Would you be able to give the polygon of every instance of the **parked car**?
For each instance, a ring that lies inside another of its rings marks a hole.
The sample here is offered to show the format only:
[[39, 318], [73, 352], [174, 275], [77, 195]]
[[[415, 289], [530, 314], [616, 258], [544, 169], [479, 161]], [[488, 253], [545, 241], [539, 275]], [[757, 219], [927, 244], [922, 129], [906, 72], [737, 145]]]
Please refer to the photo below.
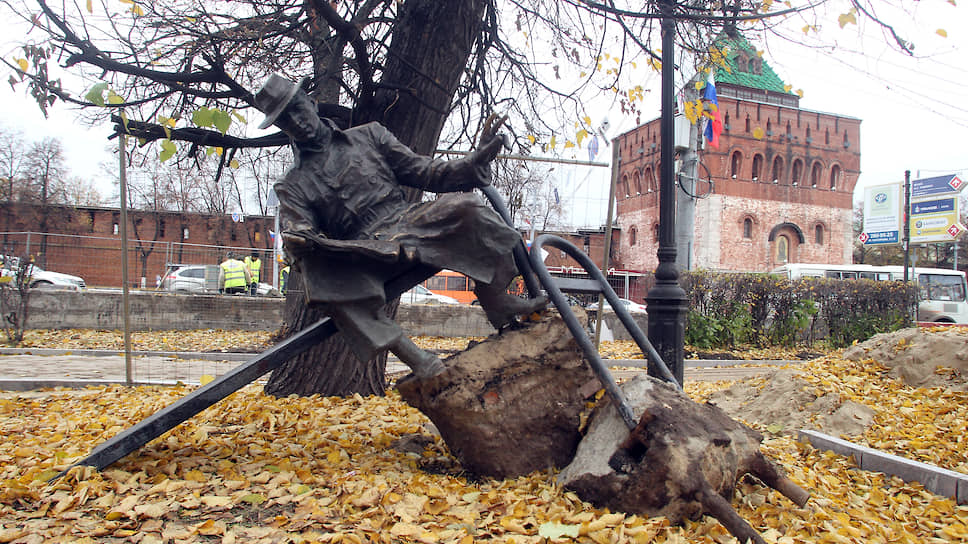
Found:
[[[86, 284], [83, 278], [73, 275], [45, 270], [34, 264], [28, 266], [29, 288], [48, 289], [60, 289], [77, 290], [86, 288]], [[19, 259], [15, 257], [5, 257], [3, 260], [2, 276], [15, 278], [19, 267]]]
[[[180, 265], [170, 267], [162, 281], [160, 289], [183, 294], [207, 294], [218, 293], [218, 278], [219, 270], [217, 265]], [[281, 293], [270, 284], [260, 282], [257, 286], [256, 294], [260, 296], [281, 296]]]
[[[638, 313], [647, 313], [646, 306], [621, 297], [619, 300], [629, 313], [635, 314]], [[598, 311], [598, 304], [597, 300], [586, 306], [586, 309]], [[607, 300], [603, 300], [603, 311], [614, 311]]]
[[405, 303], [424, 304], [460, 304], [457, 300], [451, 297], [435, 293], [423, 286], [418, 284], [402, 294], [400, 298], [401, 302]]
[[217, 266], [213, 271], [208, 273], [210, 278], [214, 272], [214, 281], [210, 279], [208, 285], [206, 285], [206, 271], [209, 267], [202, 265], [185, 265], [170, 267], [162, 280], [161, 288], [168, 291], [185, 294], [210, 292], [217, 289], [218, 275]]

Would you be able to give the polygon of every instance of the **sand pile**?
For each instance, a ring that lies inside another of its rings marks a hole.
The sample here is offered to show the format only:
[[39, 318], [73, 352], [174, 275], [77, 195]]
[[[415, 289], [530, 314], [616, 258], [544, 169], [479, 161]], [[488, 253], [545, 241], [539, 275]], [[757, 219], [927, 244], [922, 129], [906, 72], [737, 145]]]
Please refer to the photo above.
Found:
[[968, 331], [962, 328], [947, 327], [941, 330], [914, 328], [888, 333], [879, 334], [846, 350], [843, 355], [845, 359], [857, 361], [872, 359], [890, 369], [890, 375], [913, 387], [944, 387], [959, 391], [968, 391]]
[[729, 388], [711, 395], [710, 401], [723, 409], [732, 417], [776, 433], [793, 434], [800, 429], [818, 429], [828, 434], [853, 436], [861, 434], [873, 421], [874, 411], [868, 407], [852, 401], [843, 401], [837, 393], [817, 394], [824, 393], [800, 377], [796, 370], [782, 369], [762, 377], [737, 383]]
[[[737, 383], [729, 388], [711, 395], [710, 400], [735, 418], [776, 433], [794, 433], [800, 428], [815, 429], [836, 436], [854, 436], [862, 434], [873, 422], [874, 410], [862, 404], [843, 399], [836, 393], [824, 391], [802, 378], [796, 369], [783, 369], [767, 375]], [[911, 328], [877, 335], [846, 350], [842, 358], [852, 361], [879, 363], [889, 369], [888, 375], [911, 387], [939, 387], [954, 391], [968, 391], [968, 330], [958, 328], [934, 329]]]

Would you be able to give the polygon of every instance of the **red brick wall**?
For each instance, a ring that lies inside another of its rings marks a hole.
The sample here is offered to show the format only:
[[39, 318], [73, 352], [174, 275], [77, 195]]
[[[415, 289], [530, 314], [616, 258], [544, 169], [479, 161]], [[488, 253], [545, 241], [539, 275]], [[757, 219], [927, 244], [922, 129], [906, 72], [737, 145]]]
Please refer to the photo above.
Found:
[[[64, 206], [43, 207], [23, 204], [0, 203], [0, 233], [33, 233], [0, 235], [1, 253], [14, 256], [33, 255], [40, 267], [83, 277], [88, 286], [121, 286], [121, 260], [120, 210], [107, 208], [75, 208]], [[129, 277], [136, 285], [144, 275], [149, 287], [153, 287], [156, 275], [163, 275], [167, 262], [183, 264], [217, 264], [224, 259], [227, 248], [260, 248], [263, 265], [262, 277], [271, 280], [271, 242], [267, 233], [273, 226], [273, 217], [247, 216], [243, 222], [234, 222], [231, 217], [188, 213], [150, 212], [134, 210], [129, 212], [128, 230], [129, 242]]]
[[[754, 271], [767, 271], [780, 264], [777, 258], [777, 242], [782, 235], [790, 242], [787, 262], [849, 263], [851, 259], [851, 214], [853, 190], [860, 172], [859, 138], [860, 120], [790, 107], [740, 100], [720, 95], [720, 110], [729, 128], [721, 134], [719, 150], [707, 146], [700, 156], [716, 186], [711, 197], [697, 201], [693, 262], [695, 268]], [[618, 221], [622, 234], [618, 245], [619, 268], [651, 272], [656, 266], [658, 210], [659, 119], [630, 131], [618, 139], [622, 157], [617, 195]], [[754, 155], [763, 157], [758, 177], [753, 179]], [[778, 159], [777, 183], [773, 183], [773, 164]], [[749, 238], [745, 237], [744, 222], [750, 220]], [[763, 134], [759, 139], [753, 135], [759, 128]], [[821, 229], [821, 242], [817, 241], [817, 227]], [[835, 179], [831, 189], [832, 171]]]
[[[45, 230], [44, 208], [30, 205], [0, 203], [0, 233], [23, 233], [0, 235], [0, 254], [15, 256], [31, 253], [42, 268], [82, 276], [89, 286], [117, 287], [121, 285], [121, 260], [120, 210], [107, 208], [74, 208], [63, 206], [52, 206], [47, 209]], [[259, 248], [263, 265], [261, 281], [270, 282], [272, 273], [271, 248], [268, 232], [273, 227], [273, 218], [266, 216], [246, 216], [243, 222], [236, 222], [229, 216], [138, 211], [129, 211], [129, 277], [136, 286], [144, 275], [148, 287], [153, 287], [156, 275], [164, 275], [166, 263], [189, 264], [217, 264], [223, 260], [229, 248]], [[554, 233], [572, 243], [589, 255], [600, 269], [604, 253], [604, 230], [574, 233]], [[549, 266], [575, 266], [576, 262], [556, 248], [550, 248], [545, 263]], [[620, 234], [619, 230], [613, 230], [612, 265], [615, 269]], [[182, 238], [187, 228], [188, 238]]]

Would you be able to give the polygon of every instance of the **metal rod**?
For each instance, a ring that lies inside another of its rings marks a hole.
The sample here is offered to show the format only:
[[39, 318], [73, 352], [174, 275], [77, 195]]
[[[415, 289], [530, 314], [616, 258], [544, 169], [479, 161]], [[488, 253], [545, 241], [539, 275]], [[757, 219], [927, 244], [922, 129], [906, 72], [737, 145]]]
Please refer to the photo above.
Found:
[[[620, 170], [621, 160], [621, 154], [618, 138], [612, 141], [612, 165], [606, 222], [605, 229], [604, 252], [602, 264], [602, 272], [607, 278], [611, 245], [612, 233], [613, 212], [616, 196], [615, 194]], [[602, 322], [603, 324], [603, 297], [599, 293], [598, 300], [598, 310], [596, 318], [595, 336], [594, 343], [597, 352], [600, 345]]]
[[[583, 166], [602, 167], [610, 167], [609, 163], [602, 162], [586, 161], [571, 159], [566, 159], [539, 157], [515, 154], [500, 154], [495, 158], [510, 160], [518, 160], [528, 162], [541, 162], [559, 164], [566, 164]], [[446, 150], [435, 150], [435, 154], [465, 156], [472, 153], [468, 151]]]
[[270, 371], [279, 367], [283, 362], [308, 349], [336, 332], [336, 328], [330, 318], [323, 318], [295, 335], [209, 383], [188, 394], [96, 447], [89, 455], [53, 478], [59, 478], [74, 466], [92, 466], [100, 471], [138, 449], [142, 446]]
[[910, 170], [906, 170], [904, 176], [904, 201], [903, 224], [903, 234], [902, 238], [903, 242], [904, 258], [904, 270], [903, 279], [906, 284], [909, 280], [910, 256], [910, 221], [911, 199], [911, 181]]
[[585, 329], [571, 310], [562, 292], [540, 258], [540, 252], [533, 249], [549, 245], [566, 252], [579, 263], [594, 280], [598, 282], [601, 292], [613, 308], [622, 323], [647, 357], [649, 361], [650, 375], [654, 369], [664, 380], [681, 387], [664, 362], [618, 298], [605, 277], [590, 258], [568, 241], [554, 235], [544, 234], [536, 239], [530, 255], [532, 268], [547, 291], [549, 298], [556, 307], [569, 330], [584, 353], [590, 365], [606, 392], [616, 404], [618, 411], [626, 425], [631, 429], [637, 425], [637, 421], [628, 403], [599, 354], [597, 348], [588, 336]]
[[126, 168], [126, 134], [119, 134], [119, 186], [120, 208], [120, 227], [122, 260], [122, 306], [123, 328], [123, 339], [125, 358], [125, 382], [128, 387], [133, 385], [130, 327], [129, 275], [128, 264], [128, 233], [127, 226], [128, 222], [127, 205]]
[[[536, 298], [541, 292], [541, 286], [534, 274], [528, 258], [527, 250], [522, 240], [514, 246], [512, 253], [517, 268], [523, 279], [530, 298]], [[481, 190], [497, 212], [509, 227], [514, 228], [510, 213], [498, 191], [493, 185], [485, 185]]]

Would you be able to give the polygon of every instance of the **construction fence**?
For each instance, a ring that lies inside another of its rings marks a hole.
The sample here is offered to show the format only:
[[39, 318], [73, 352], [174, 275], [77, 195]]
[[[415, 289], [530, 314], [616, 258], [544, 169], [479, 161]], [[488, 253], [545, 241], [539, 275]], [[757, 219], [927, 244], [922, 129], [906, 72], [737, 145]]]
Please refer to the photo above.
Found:
[[[20, 258], [28, 257], [42, 270], [81, 277], [88, 288], [122, 288], [122, 241], [117, 237], [105, 237], [38, 233], [34, 232], [2, 232], [0, 236], [0, 248], [5, 268], [11, 268], [10, 263]], [[164, 285], [165, 278], [180, 266], [194, 265], [206, 267], [206, 291], [218, 286], [210, 280], [213, 272], [217, 283], [218, 265], [224, 261], [230, 252], [235, 253], [240, 260], [246, 256], [255, 256], [260, 260], [259, 281], [266, 284], [266, 289], [279, 289], [280, 271], [285, 265], [280, 260], [281, 253], [269, 249], [129, 239], [127, 260], [130, 289], [175, 290]], [[195, 291], [187, 288], [182, 292]]]

